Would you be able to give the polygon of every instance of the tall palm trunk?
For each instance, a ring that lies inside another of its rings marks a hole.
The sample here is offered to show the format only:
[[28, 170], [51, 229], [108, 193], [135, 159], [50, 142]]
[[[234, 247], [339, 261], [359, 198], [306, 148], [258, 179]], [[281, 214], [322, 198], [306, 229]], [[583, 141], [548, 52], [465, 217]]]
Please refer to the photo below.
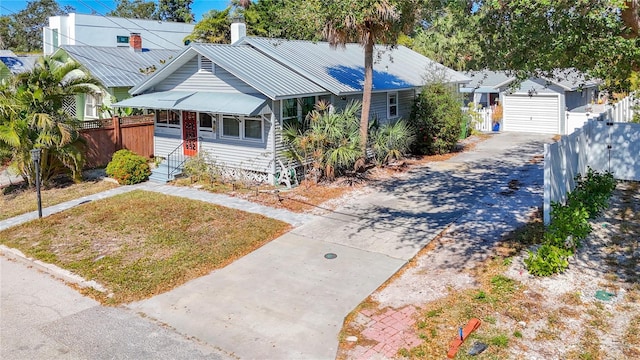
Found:
[[373, 57], [374, 43], [373, 38], [370, 33], [366, 37], [364, 47], [365, 53], [364, 66], [365, 70], [364, 77], [363, 93], [361, 117], [360, 123], [361, 147], [363, 152], [363, 156], [366, 160], [366, 152], [368, 137], [369, 118], [372, 94], [373, 74]]

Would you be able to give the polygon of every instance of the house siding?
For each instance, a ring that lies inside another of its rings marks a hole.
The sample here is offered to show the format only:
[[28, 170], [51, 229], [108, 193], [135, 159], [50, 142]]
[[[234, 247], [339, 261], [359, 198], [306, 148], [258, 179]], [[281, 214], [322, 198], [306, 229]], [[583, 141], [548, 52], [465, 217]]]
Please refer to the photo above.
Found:
[[182, 142], [180, 131], [176, 129], [175, 133], [159, 133], [156, 127], [154, 135], [154, 156], [159, 157], [166, 158], [168, 154], [175, 150]]
[[220, 67], [215, 65], [215, 73], [208, 71], [199, 71], [198, 66], [198, 57], [196, 56], [189, 61], [154, 87], [155, 91], [167, 91], [171, 90], [182, 91], [204, 91], [234, 93], [258, 93], [255, 89]]

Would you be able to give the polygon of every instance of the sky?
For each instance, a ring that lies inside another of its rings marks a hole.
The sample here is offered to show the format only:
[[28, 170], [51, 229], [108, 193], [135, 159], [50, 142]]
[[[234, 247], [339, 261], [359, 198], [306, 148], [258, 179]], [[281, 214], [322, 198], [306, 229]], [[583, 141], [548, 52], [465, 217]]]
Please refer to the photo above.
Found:
[[[94, 9], [98, 14], [103, 15], [115, 9], [117, 1], [113, 0], [57, 0], [57, 3], [62, 7], [69, 5], [76, 9], [75, 13], [86, 14], [91, 14]], [[202, 18], [202, 14], [212, 9], [224, 9], [230, 4], [230, 0], [193, 0], [192, 10], [195, 15], [195, 20], [198, 21]], [[0, 0], [0, 15], [10, 15], [18, 12], [24, 9], [29, 1], [27, 0]]]

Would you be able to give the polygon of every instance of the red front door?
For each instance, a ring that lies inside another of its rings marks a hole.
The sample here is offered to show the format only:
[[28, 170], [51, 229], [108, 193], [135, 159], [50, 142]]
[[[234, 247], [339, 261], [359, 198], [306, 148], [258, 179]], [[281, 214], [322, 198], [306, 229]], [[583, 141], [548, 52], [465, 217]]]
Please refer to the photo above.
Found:
[[191, 112], [183, 111], [182, 113], [183, 127], [182, 125], [183, 133], [183, 145], [184, 155], [191, 156], [196, 155], [198, 147], [197, 130], [197, 117], [195, 112]]

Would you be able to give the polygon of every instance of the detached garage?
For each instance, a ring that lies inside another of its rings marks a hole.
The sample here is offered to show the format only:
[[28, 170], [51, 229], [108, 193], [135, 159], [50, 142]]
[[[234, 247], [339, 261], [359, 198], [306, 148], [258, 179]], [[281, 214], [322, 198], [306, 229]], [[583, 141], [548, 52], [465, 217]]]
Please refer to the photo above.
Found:
[[465, 73], [472, 81], [461, 87], [460, 92], [466, 94], [466, 101], [493, 108], [495, 104], [491, 99], [498, 99], [503, 108], [502, 119], [500, 126], [500, 131], [552, 134], [565, 134], [570, 130], [566, 118], [566, 112], [584, 108], [597, 99], [598, 80], [588, 79], [581, 73], [573, 69], [557, 70], [552, 78], [532, 77], [518, 84], [516, 78], [503, 71], [491, 71], [487, 70]]

